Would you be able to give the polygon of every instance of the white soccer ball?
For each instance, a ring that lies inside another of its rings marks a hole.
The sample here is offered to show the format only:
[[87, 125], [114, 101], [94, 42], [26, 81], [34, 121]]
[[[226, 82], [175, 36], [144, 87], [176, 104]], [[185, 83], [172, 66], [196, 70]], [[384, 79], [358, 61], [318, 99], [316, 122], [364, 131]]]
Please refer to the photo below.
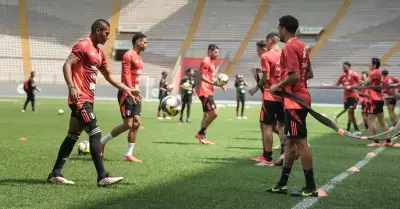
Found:
[[78, 146], [78, 154], [81, 155], [85, 155], [90, 153], [90, 145], [88, 141], [83, 141], [79, 143]]
[[64, 112], [63, 109], [59, 109], [58, 111], [58, 115], [63, 115]]
[[182, 89], [187, 90], [192, 90], [190, 89], [191, 87], [190, 83], [186, 82], [181, 85], [182, 87]]
[[227, 75], [225, 74], [219, 74], [217, 79], [217, 83], [220, 85], [225, 86], [228, 82], [229, 79]]
[[168, 91], [172, 91], [174, 87], [172, 84], [168, 84], [170, 85], [167, 85], [167, 89]]
[[166, 97], [161, 101], [161, 109], [166, 115], [171, 116], [175, 116], [179, 114], [182, 108], [182, 103], [180, 99], [174, 96], [171, 95]]

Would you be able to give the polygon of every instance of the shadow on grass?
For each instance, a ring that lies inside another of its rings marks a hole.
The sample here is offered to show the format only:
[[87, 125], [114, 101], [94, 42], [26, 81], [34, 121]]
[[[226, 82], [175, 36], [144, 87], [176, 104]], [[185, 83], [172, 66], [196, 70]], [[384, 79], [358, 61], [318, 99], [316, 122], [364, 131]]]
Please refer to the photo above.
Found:
[[233, 147], [227, 146], [229, 147], [225, 147], [231, 149], [235, 149], [250, 150], [262, 150], [262, 148], [258, 147], [257, 148], [249, 147]]
[[40, 185], [51, 184], [47, 182], [46, 179], [0, 179], [0, 185], [20, 184], [38, 185]]
[[248, 137], [233, 137], [232, 139], [247, 140], [262, 140], [260, 138]]
[[163, 141], [162, 141], [156, 141], [152, 143], [160, 144], [164, 144], [179, 145], [199, 145], [196, 143], [180, 142]]

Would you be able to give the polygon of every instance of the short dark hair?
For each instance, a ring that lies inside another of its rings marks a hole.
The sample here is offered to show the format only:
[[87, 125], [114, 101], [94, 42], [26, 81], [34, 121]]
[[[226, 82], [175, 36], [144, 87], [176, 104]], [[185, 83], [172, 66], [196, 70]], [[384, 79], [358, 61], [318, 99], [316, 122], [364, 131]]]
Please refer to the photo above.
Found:
[[294, 17], [290, 15], [284, 15], [286, 16], [282, 16], [279, 20], [279, 26], [285, 28], [286, 28], [287, 31], [292, 34], [296, 34], [297, 30], [299, 26], [299, 24], [298, 20]]
[[91, 33], [95, 33], [97, 28], [100, 28], [98, 29], [102, 30], [106, 27], [104, 26], [109, 27], [110, 27], [110, 23], [106, 20], [102, 19], [97, 19], [91, 26]]
[[380, 59], [375, 57], [373, 59], [372, 57], [371, 64], [374, 65], [375, 65], [376, 69], [379, 69], [380, 65]]
[[211, 51], [209, 50], [214, 51], [215, 49], [219, 49], [219, 47], [215, 44], [209, 44], [208, 47], [208, 51]]
[[342, 63], [344, 64], [342, 65], [345, 65], [349, 67], [350, 69], [351, 67], [351, 63], [347, 61], [346, 61]]
[[262, 41], [258, 41], [256, 44], [257, 47], [260, 48], [265, 48], [266, 46], [266, 44], [264, 40], [260, 40]]
[[268, 40], [272, 39], [276, 37], [277, 39], [279, 37], [278, 33], [272, 32], [268, 34], [267, 33], [266, 39]]
[[370, 74], [366, 71], [362, 71], [361, 75], [362, 73], [362, 75], [365, 74], [367, 76]]
[[140, 33], [136, 33], [132, 38], [132, 42], [133, 46], [135, 45], [137, 40], [145, 38], [147, 38], [145, 34], [144, 36], [144, 34], [139, 32]]
[[194, 68], [187, 68], [186, 71], [186, 73], [188, 73]]
[[160, 74], [163, 75], [169, 74], [165, 71], [164, 71]]
[[389, 71], [385, 69], [386, 70], [382, 70], [382, 75], [384, 76], [388, 76], [389, 75]]

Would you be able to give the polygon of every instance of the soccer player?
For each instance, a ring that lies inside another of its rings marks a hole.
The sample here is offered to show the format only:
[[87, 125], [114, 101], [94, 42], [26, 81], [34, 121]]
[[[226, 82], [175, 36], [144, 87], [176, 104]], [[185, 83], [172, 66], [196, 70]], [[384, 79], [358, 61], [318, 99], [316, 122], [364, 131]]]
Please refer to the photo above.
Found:
[[215, 76], [216, 72], [216, 68], [214, 62], [218, 57], [219, 53], [219, 49], [217, 45], [213, 44], [209, 44], [208, 49], [208, 54], [203, 60], [200, 65], [200, 74], [199, 93], [199, 97], [201, 101], [203, 109], [203, 118], [201, 124], [201, 128], [195, 136], [199, 141], [200, 144], [216, 144], [206, 139], [206, 130], [218, 116], [218, 110], [214, 101], [213, 94], [214, 96], [214, 86], [220, 87], [224, 90], [226, 89], [217, 82]]
[[59, 150], [57, 159], [52, 171], [49, 175], [47, 181], [62, 184], [74, 184], [74, 182], [66, 179], [61, 172], [72, 150], [83, 129], [89, 134], [90, 153], [98, 175], [97, 182], [98, 186], [107, 186], [122, 181], [123, 177], [112, 177], [106, 172], [103, 164], [100, 141], [101, 137], [101, 131], [97, 123], [97, 120], [93, 108], [96, 83], [98, 71], [100, 71], [108, 82], [117, 88], [126, 93], [131, 97], [135, 99], [140, 99], [139, 92], [124, 85], [111, 76], [111, 72], [108, 68], [105, 53], [97, 46], [100, 44], [104, 45], [108, 38], [110, 31], [110, 25], [106, 20], [98, 19], [92, 24], [90, 36], [79, 41], [73, 48], [63, 67], [64, 77], [68, 87], [69, 91], [68, 103], [71, 110], [71, 115], [68, 133]]
[[[365, 130], [368, 130], [369, 126], [368, 125], [368, 114], [370, 106], [371, 100], [370, 102], [370, 98], [364, 97], [360, 97], [360, 98], [362, 113], [363, 122], [365, 127]], [[361, 75], [361, 79], [362, 85], [366, 85], [365, 84], [367, 80], [364, 79], [368, 77], [368, 72], [364, 71], [363, 71]], [[362, 92], [364, 93], [368, 93], [368, 89], [363, 89]]]
[[[299, 151], [306, 181], [306, 186], [301, 189], [301, 191], [292, 192], [291, 196], [301, 196], [305, 197], [314, 196], [318, 196], [314, 178], [312, 160], [312, 153], [307, 141], [307, 132], [306, 117], [309, 111], [299, 104], [287, 98], [284, 98], [285, 120], [285, 132], [287, 141], [285, 147], [285, 158], [280, 179], [274, 187], [266, 189], [266, 192], [275, 193], [288, 194], [287, 184], [289, 177], [295, 158], [295, 144]], [[292, 16], [287, 15], [280, 18], [278, 27], [280, 40], [286, 44], [282, 51], [280, 62], [280, 66], [282, 71], [282, 78], [279, 84], [270, 87], [269, 91], [273, 93], [281, 89], [300, 98], [311, 105], [311, 98], [307, 86], [307, 80], [313, 77], [310, 59], [305, 44], [298, 39], [295, 34], [299, 26], [298, 20]]]
[[35, 73], [35, 71], [32, 71], [28, 80], [24, 82], [23, 90], [27, 93], [27, 98], [23, 108], [22, 112], [26, 112], [26, 109], [29, 102], [31, 102], [32, 110], [34, 112], [36, 112], [35, 105], [35, 93], [34, 91], [36, 90], [40, 92], [41, 91], [36, 85], [34, 81]]
[[[395, 112], [394, 112], [397, 100], [397, 99], [392, 97], [394, 96], [395, 96], [395, 90], [393, 89], [386, 89], [382, 92], [387, 93], [389, 97], [391, 97], [393, 98], [387, 99], [386, 98], [386, 103], [389, 114], [393, 127], [397, 124], [397, 120]], [[391, 76], [389, 76], [389, 72], [387, 70], [383, 70], [382, 72], [383, 80], [383, 86], [389, 86], [393, 84], [399, 83], [399, 80]]]
[[[117, 96], [123, 123], [113, 128], [106, 136], [101, 139], [101, 148], [104, 159], [104, 146], [113, 138], [114, 138], [128, 130], [128, 146], [124, 156], [123, 160], [129, 162], [136, 162], [140, 163], [143, 161], [134, 157], [133, 153], [137, 135], [140, 126], [141, 104], [142, 103], [134, 101], [126, 92], [119, 90]], [[132, 40], [133, 48], [128, 50], [123, 57], [122, 64], [121, 77], [122, 83], [130, 88], [135, 89], [139, 91], [140, 79], [143, 68], [143, 62], [140, 54], [147, 48], [147, 38], [143, 33], [138, 33], [133, 36]]]
[[173, 89], [167, 89], [168, 83], [166, 79], [168, 75], [169, 74], [165, 71], [162, 72], [162, 77], [159, 83], [159, 104], [157, 114], [157, 118], [161, 120], [165, 119], [164, 118], [169, 120], [171, 119], [170, 117], [166, 117], [165, 113], [163, 111], [163, 117], [160, 116], [161, 110], [161, 102], [164, 98], [168, 96], [168, 92], [169, 92]]
[[[186, 122], [191, 123], [190, 117], [191, 107], [193, 96], [197, 97], [196, 93], [194, 75], [194, 69], [190, 68], [189, 67], [186, 71], [186, 76], [184, 76], [180, 83], [181, 90], [182, 104], [182, 109], [180, 113], [180, 117], [179, 121], [183, 123], [184, 122], [183, 117], [184, 111], [187, 106]], [[189, 84], [187, 89], [182, 86], [185, 83]]]
[[[373, 135], [377, 135], [377, 127], [374, 120], [378, 119], [378, 121], [385, 132], [389, 130], [389, 128], [384, 117], [383, 107], [384, 105], [384, 100], [380, 90], [368, 89], [368, 94], [370, 95], [371, 101], [368, 118], [368, 125]], [[365, 85], [372, 86], [382, 86], [382, 74], [379, 69], [380, 65], [380, 60], [377, 58], [372, 58], [370, 68], [370, 72], [367, 78], [365, 74], [363, 78], [367, 81]], [[375, 141], [367, 146], [371, 147], [376, 147], [381, 145], [379, 141]], [[382, 145], [387, 146], [391, 146], [394, 144], [390, 141], [392, 140], [388, 140]], [[389, 132], [385, 136], [389, 138]]]
[[[354, 134], [359, 136], [361, 133], [358, 128], [358, 127], [354, 111], [357, 107], [358, 101], [359, 96], [357, 92], [353, 90], [346, 90], [348, 89], [344, 90], [344, 109], [348, 111], [348, 116], [347, 131], [350, 131], [351, 125], [352, 123], [356, 132]], [[361, 81], [360, 76], [356, 72], [351, 70], [351, 64], [348, 62], [344, 62], [343, 65], [343, 72], [344, 72], [339, 78], [336, 83], [337, 86], [341, 85], [344, 86], [349, 87], [359, 85]]]
[[[245, 101], [245, 97], [246, 87], [248, 87], [247, 83], [244, 81], [243, 76], [243, 75], [239, 74], [241, 75], [236, 75], [236, 78], [234, 86], [235, 86], [237, 94], [236, 101], [237, 99], [236, 116], [239, 119], [247, 119], [247, 117], [243, 116], [244, 112]], [[240, 102], [242, 106], [241, 111], [241, 116], [239, 116], [239, 110]]]

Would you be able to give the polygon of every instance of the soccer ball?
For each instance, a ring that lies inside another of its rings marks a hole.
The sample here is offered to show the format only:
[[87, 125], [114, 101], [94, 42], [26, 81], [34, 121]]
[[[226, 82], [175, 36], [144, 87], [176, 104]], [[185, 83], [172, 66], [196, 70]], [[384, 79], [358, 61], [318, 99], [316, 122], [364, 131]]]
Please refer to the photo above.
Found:
[[223, 86], [224, 86], [228, 83], [228, 79], [229, 80], [227, 75], [225, 74], [219, 74], [218, 76], [217, 83]]
[[181, 85], [182, 87], [182, 89], [186, 90], [190, 90], [191, 85], [189, 84], [191, 83], [186, 82]]
[[181, 100], [176, 97], [171, 95], [164, 98], [161, 102], [161, 108], [164, 113], [169, 116], [175, 116], [179, 114], [181, 110], [182, 106], [182, 104]]
[[88, 141], [83, 141], [79, 143], [78, 146], [78, 154], [80, 155], [84, 154], [83, 155], [89, 154], [90, 152], [90, 146]]
[[171, 84], [168, 84], [170, 85], [166, 85], [168, 86], [166, 87], [168, 91], [173, 91], [171, 90], [175, 87]]
[[58, 115], [63, 115], [64, 111], [61, 109], [58, 110]]

